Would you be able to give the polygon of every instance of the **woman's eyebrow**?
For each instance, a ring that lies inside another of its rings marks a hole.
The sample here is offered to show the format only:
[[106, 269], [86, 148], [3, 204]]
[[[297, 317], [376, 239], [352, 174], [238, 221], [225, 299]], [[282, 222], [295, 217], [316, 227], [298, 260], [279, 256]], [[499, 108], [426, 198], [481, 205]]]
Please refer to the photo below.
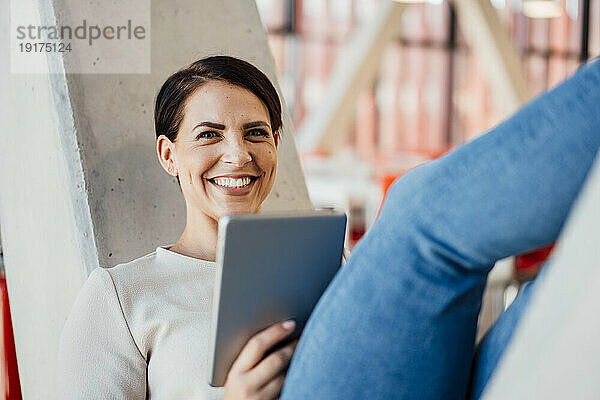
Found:
[[225, 129], [225, 125], [207, 121], [205, 121], [197, 124], [192, 130], [194, 130], [198, 128], [199, 127], [209, 127], [214, 129], [223, 130]]
[[270, 129], [270, 125], [267, 123], [263, 121], [257, 121], [253, 122], [247, 123], [243, 125], [243, 129], [248, 129], [262, 126], [266, 127]]

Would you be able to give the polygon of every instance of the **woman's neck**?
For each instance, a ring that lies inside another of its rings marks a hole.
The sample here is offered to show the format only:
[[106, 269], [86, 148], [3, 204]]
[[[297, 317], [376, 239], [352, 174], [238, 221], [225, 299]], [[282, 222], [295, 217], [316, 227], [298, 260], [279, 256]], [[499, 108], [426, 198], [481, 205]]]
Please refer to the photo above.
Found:
[[175, 244], [169, 248], [169, 250], [180, 254], [208, 261], [215, 261], [216, 253], [218, 225], [218, 221], [214, 220], [202, 213], [194, 213], [187, 209], [186, 224], [185, 229], [181, 236]]

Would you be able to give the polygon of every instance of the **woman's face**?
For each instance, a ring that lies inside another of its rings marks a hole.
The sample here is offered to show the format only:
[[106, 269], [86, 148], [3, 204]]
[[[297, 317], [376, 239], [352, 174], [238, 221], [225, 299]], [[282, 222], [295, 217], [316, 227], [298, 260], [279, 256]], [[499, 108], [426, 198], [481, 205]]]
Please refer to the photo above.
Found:
[[260, 99], [247, 89], [224, 82], [214, 80], [208, 82], [201, 87], [188, 99], [183, 120], [173, 149], [173, 165], [178, 175], [188, 209], [192, 208], [216, 220], [225, 214], [252, 213], [260, 211], [261, 205], [270, 192], [276, 176], [278, 135], [271, 130], [269, 114], [267, 109]]

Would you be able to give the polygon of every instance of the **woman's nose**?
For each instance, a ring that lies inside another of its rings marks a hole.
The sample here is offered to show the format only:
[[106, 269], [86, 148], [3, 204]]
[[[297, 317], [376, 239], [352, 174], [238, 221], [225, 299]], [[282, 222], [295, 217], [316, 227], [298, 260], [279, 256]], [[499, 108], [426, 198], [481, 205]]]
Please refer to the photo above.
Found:
[[222, 156], [222, 160], [224, 163], [232, 165], [237, 167], [241, 167], [252, 161], [252, 157], [246, 145], [243, 141], [237, 141], [228, 145]]

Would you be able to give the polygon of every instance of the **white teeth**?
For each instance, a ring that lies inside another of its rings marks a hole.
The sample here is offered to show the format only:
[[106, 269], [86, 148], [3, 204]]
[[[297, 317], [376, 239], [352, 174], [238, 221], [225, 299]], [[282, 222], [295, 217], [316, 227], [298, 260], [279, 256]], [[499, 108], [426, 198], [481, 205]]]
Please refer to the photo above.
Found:
[[238, 178], [239, 179], [224, 177], [220, 177], [218, 178], [214, 178], [213, 180], [217, 185], [225, 187], [235, 188], [239, 188], [248, 186], [251, 182], [251, 178], [250, 177]]

